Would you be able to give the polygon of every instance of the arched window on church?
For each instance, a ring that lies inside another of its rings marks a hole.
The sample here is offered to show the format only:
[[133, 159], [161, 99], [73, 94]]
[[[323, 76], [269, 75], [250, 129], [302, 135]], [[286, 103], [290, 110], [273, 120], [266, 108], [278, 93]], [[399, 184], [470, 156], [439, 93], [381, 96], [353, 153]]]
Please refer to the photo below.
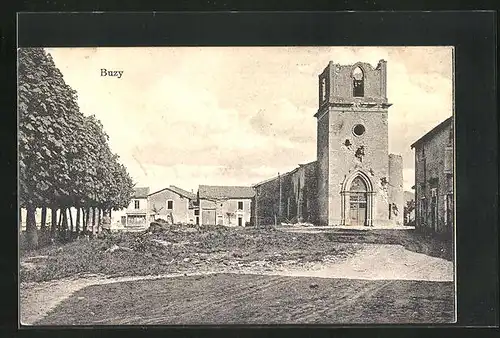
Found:
[[363, 97], [364, 95], [364, 75], [362, 70], [360, 67], [356, 67], [353, 72], [352, 77], [353, 75], [353, 96], [356, 97]]

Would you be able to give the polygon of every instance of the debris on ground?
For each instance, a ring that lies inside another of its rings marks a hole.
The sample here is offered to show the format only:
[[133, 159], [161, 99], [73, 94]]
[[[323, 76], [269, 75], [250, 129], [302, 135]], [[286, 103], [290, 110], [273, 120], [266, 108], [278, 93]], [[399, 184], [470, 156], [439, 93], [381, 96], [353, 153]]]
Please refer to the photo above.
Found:
[[[424, 247], [428, 251], [435, 252], [442, 248], [435, 250], [420, 238], [407, 231], [386, 232], [378, 234], [374, 232], [362, 232], [331, 231], [327, 233], [286, 232], [274, 227], [253, 227], [233, 228], [221, 226], [193, 226], [162, 224], [162, 230], [127, 233], [112, 233], [88, 241], [81, 239], [60, 246], [54, 245], [30, 252], [21, 252], [21, 263], [20, 280], [26, 282], [37, 282], [68, 277], [83, 273], [99, 273], [118, 276], [160, 274], [178, 272], [191, 272], [248, 268], [259, 270], [296, 268], [318, 263], [336, 263], [344, 261], [363, 248], [363, 243], [378, 242], [390, 244], [401, 244], [406, 248], [420, 252]], [[29, 263], [30, 256], [45, 255], [44, 264], [33, 267]]]

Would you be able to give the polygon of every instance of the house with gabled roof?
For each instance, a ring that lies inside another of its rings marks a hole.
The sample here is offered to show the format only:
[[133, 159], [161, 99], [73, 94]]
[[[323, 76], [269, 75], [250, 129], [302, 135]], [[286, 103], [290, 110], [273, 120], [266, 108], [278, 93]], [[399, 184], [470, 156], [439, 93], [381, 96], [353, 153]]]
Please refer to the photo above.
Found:
[[245, 186], [218, 186], [200, 185], [198, 192], [199, 207], [201, 219], [199, 219], [200, 224], [209, 225], [240, 226], [245, 226], [249, 224], [251, 219], [252, 201], [255, 195], [253, 188]]
[[415, 223], [416, 229], [430, 232], [453, 234], [454, 226], [454, 214], [455, 210], [454, 189], [454, 122], [453, 115], [440, 123], [416, 141], [410, 146], [415, 152], [415, 208], [416, 206]]
[[150, 217], [150, 221], [161, 219], [171, 224], [195, 224], [199, 214], [196, 194], [172, 185], [170, 186], [149, 194], [148, 197], [148, 209]]
[[148, 221], [148, 201], [149, 187], [134, 187], [134, 194], [125, 212], [124, 219], [122, 216], [122, 225], [129, 227], [133, 227], [135, 226], [139, 227], [146, 226]]

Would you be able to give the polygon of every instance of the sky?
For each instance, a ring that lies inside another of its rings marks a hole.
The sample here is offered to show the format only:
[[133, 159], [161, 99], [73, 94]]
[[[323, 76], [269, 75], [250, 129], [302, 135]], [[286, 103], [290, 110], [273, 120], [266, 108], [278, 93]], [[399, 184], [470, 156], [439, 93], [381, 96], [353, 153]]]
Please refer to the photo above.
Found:
[[[154, 192], [172, 184], [195, 192], [200, 184], [217, 185], [250, 185], [291, 170], [301, 164], [316, 160], [316, 120], [313, 116], [318, 108], [318, 76], [330, 61], [341, 64], [353, 64], [358, 61], [367, 62], [375, 67], [380, 59], [387, 60], [387, 100], [393, 104], [389, 109], [389, 153], [403, 155], [404, 189], [410, 191], [414, 181], [414, 155], [409, 145], [453, 113], [453, 47], [135, 47], [123, 48], [47, 48], [64, 77], [66, 83], [78, 92], [78, 103], [83, 114], [96, 116], [103, 123], [112, 151], [118, 154], [137, 186], [147, 186]], [[114, 71], [124, 71], [121, 77], [100, 76], [103, 68]]]

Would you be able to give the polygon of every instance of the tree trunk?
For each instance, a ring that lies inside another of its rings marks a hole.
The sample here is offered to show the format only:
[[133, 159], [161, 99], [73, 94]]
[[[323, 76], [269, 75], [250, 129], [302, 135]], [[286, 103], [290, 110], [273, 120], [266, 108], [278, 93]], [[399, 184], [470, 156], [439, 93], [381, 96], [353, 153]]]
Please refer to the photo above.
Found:
[[61, 232], [61, 228], [63, 217], [63, 209], [59, 209], [59, 219], [57, 229], [60, 233]]
[[68, 209], [70, 221], [70, 232], [71, 238], [73, 237], [74, 227], [73, 217], [72, 216], [71, 207], [69, 208]]
[[80, 231], [80, 220], [81, 208], [77, 206], [76, 224], [76, 235], [78, 238]]
[[54, 238], [56, 232], [57, 222], [57, 210], [53, 205], [51, 208], [51, 227], [50, 231], [51, 235], [51, 238]]
[[87, 234], [88, 229], [88, 225], [90, 217], [90, 208], [86, 208], [85, 211], [85, 219], [84, 230]]
[[41, 216], [41, 227], [40, 229], [42, 233], [45, 233], [46, 231], [46, 223], [47, 213], [47, 209], [46, 207], [42, 207]]
[[67, 239], [68, 227], [68, 221], [67, 212], [67, 208], [63, 208], [62, 211], [63, 216], [62, 233], [64, 234], [64, 238]]
[[38, 237], [36, 225], [35, 212], [36, 209], [32, 206], [29, 206], [26, 208], [27, 210], [26, 225], [26, 235], [27, 245], [28, 249], [34, 249], [38, 247]]
[[96, 213], [96, 209], [94, 206], [92, 209], [92, 225], [91, 229], [92, 231], [92, 235], [96, 234], [95, 233], [95, 229]]
[[99, 207], [98, 212], [98, 216], [97, 229], [97, 233], [100, 233], [102, 226], [102, 219], [101, 215], [102, 211]]

